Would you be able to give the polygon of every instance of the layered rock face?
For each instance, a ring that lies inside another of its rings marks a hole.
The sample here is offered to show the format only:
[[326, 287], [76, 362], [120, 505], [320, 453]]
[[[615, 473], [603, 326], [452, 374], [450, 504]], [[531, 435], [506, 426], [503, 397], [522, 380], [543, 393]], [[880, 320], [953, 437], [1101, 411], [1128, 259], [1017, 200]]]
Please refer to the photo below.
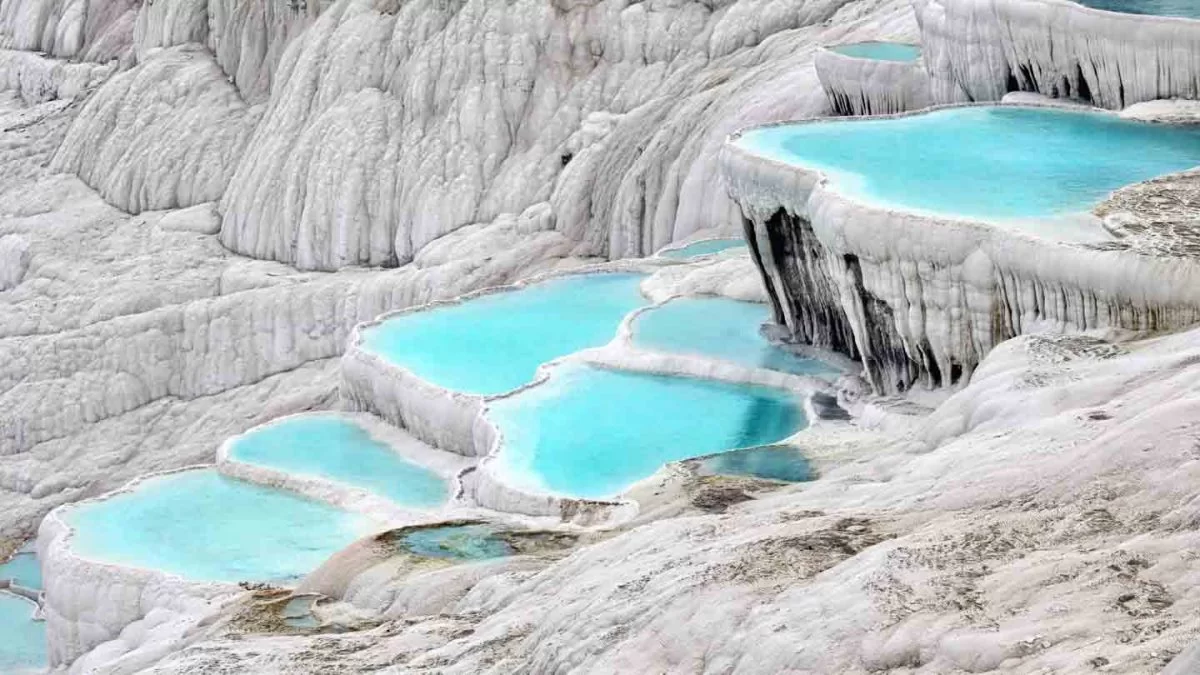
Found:
[[1100, 107], [1119, 109], [1139, 102], [1173, 98], [1200, 99], [1200, 21], [1186, 19], [1105, 12], [1087, 8], [1067, 0], [911, 0], [920, 24], [926, 64], [930, 70], [934, 99], [941, 102], [974, 101], [997, 101], [1011, 91], [1037, 92], [1051, 97], [1080, 99]]
[[828, 49], [818, 51], [814, 61], [815, 70], [835, 112], [844, 115], [887, 115], [925, 108], [931, 103], [929, 78], [925, 66], [919, 61], [905, 62], [859, 58], [844, 55]]
[[721, 159], [732, 194], [742, 207], [747, 235], [779, 322], [787, 326], [794, 340], [831, 349], [861, 360], [873, 387], [881, 393], [903, 392], [918, 383], [931, 388], [963, 383], [993, 346], [1017, 335], [1044, 331], [1072, 333], [1098, 330], [1163, 331], [1189, 326], [1200, 318], [1200, 268], [1187, 258], [1164, 259], [1031, 237], [997, 226], [904, 212], [856, 201], [837, 192], [819, 172], [768, 160], [730, 143]]

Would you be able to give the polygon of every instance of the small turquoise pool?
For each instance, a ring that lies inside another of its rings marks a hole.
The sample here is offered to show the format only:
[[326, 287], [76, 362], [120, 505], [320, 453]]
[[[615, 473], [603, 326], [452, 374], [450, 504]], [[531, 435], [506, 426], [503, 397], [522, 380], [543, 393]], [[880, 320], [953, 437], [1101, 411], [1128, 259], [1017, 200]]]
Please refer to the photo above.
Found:
[[750, 130], [737, 141], [738, 145], [764, 157], [825, 171], [841, 192], [887, 206], [951, 216], [1000, 220], [1040, 219], [1022, 226], [1041, 233], [1067, 234], [1068, 225], [1053, 222], [1052, 217], [1086, 212], [1118, 187], [1200, 165], [1200, 128], [1125, 121], [1104, 113], [1006, 106], [985, 106], [941, 110], [902, 118], [793, 124]]
[[36, 607], [31, 601], [7, 592], [0, 591], [0, 673], [7, 675], [29, 674], [44, 672], [48, 664], [45, 622], [31, 620]]
[[660, 255], [667, 258], [678, 259], [688, 259], [717, 253], [736, 248], [745, 248], [745, 243], [742, 239], [726, 238], [722, 239], [712, 239], [695, 242], [679, 248], [662, 251]]
[[807, 425], [799, 399], [786, 391], [686, 378], [613, 371], [577, 364], [560, 366], [547, 383], [493, 403], [488, 414], [504, 435], [505, 445], [498, 458], [499, 469], [517, 485], [575, 497], [600, 498], [615, 496], [669, 462], [735, 448], [771, 444], [787, 437]]
[[234, 442], [230, 449], [231, 458], [239, 461], [291, 473], [325, 478], [368, 490], [403, 505], [424, 508], [436, 507], [448, 498], [448, 487], [445, 481], [435, 473], [401, 457], [385, 443], [376, 440], [364, 429], [350, 420], [333, 416], [313, 415], [286, 419], [252, 430]]
[[812, 479], [812, 470], [808, 461], [800, 450], [785, 446], [767, 446], [736, 450], [697, 460], [697, 466], [701, 474], [714, 474], [753, 477], [788, 482], [800, 482]]
[[42, 576], [40, 566], [35, 553], [30, 550], [23, 549], [14, 555], [8, 562], [0, 563], [0, 580], [9, 579], [18, 585], [27, 588], [38, 590], [42, 590]]
[[794, 355], [770, 343], [758, 330], [771, 316], [766, 305], [717, 297], [676, 298], [638, 315], [633, 324], [633, 341], [635, 345], [661, 351], [699, 355], [733, 362], [745, 366], [805, 375], [832, 376], [839, 372], [820, 361]]
[[460, 560], [480, 560], [508, 556], [513, 554], [513, 548], [496, 534], [495, 530], [489, 526], [481, 524], [474, 525], [460, 525], [417, 529], [403, 536], [403, 545], [414, 554], [427, 557]]
[[78, 555], [97, 561], [159, 570], [197, 581], [237, 581], [292, 582], [320, 565], [328, 556], [374, 529], [373, 521], [327, 505], [284, 492], [221, 476], [215, 470], [205, 469], [166, 475], [141, 482], [133, 491], [115, 495], [102, 501], [83, 504], [67, 512], [66, 520], [76, 531], [71, 545]]
[[400, 315], [364, 331], [363, 347], [435, 384], [448, 389], [480, 395], [493, 395], [510, 391], [530, 382], [541, 364], [585, 348], [601, 346], [610, 342], [625, 315], [645, 302], [638, 289], [644, 274], [590, 274], [551, 279], [516, 291], [490, 294], [461, 303]]
[[1078, 3], [1091, 8], [1124, 13], [1191, 18], [1200, 19], [1200, 4], [1193, 0], [1074, 0]]
[[838, 45], [827, 47], [833, 52], [850, 57], [874, 60], [905, 62], [915, 62], [921, 57], [921, 50], [919, 46], [910, 44], [889, 42], [870, 41], [866, 42]]

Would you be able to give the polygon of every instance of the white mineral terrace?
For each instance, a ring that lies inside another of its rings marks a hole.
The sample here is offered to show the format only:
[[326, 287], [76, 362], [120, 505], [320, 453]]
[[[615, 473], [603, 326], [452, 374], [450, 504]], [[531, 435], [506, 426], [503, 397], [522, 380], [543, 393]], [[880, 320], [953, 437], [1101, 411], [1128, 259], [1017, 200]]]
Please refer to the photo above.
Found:
[[[978, 363], [999, 341], [1031, 331], [1082, 332], [1098, 329], [1159, 330], [1188, 326], [1200, 318], [1200, 266], [1189, 259], [1158, 259], [1057, 241], [1054, 232], [1033, 236], [1023, 227], [910, 211], [850, 195], [824, 171], [767, 155], [735, 134], [726, 145], [720, 161], [733, 198], [739, 203], [755, 240], [754, 251], [779, 311], [795, 338], [838, 350], [865, 361], [874, 386], [881, 391], [903, 390], [916, 381], [941, 387], [967, 379]], [[811, 319], [821, 307], [832, 307], [835, 314]], [[816, 126], [835, 122], [809, 121]], [[784, 247], [784, 237], [796, 242]]]

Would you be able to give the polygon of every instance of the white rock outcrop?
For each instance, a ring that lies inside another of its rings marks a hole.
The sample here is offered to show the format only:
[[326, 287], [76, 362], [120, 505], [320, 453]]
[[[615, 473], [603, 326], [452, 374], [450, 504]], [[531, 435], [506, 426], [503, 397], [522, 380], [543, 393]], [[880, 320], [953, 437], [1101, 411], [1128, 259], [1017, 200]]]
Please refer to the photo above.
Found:
[[853, 57], [827, 48], [818, 51], [814, 59], [815, 70], [835, 112], [844, 115], [886, 115], [922, 109], [932, 104], [931, 87], [927, 70], [920, 60], [909, 62]]
[[727, 146], [721, 161], [731, 194], [742, 207], [752, 252], [760, 267], [778, 323], [785, 324], [796, 341], [836, 351], [862, 361], [874, 388], [880, 392], [903, 392], [918, 382], [928, 387], [950, 386], [965, 381], [988, 352], [1004, 340], [1029, 332], [1148, 331], [1176, 330], [1200, 321], [1200, 266], [1191, 259], [1162, 259], [1033, 237], [1005, 227], [906, 212], [858, 201], [838, 192], [822, 172], [763, 158], [736, 144], [736, 137]]
[[1200, 99], [1200, 20], [1100, 11], [1066, 0], [911, 0], [919, 23], [925, 62], [930, 72], [935, 102], [998, 101], [1009, 91], [1032, 91], [1058, 98], [1077, 98], [1100, 107], [1118, 110], [1132, 104], [1159, 99]]

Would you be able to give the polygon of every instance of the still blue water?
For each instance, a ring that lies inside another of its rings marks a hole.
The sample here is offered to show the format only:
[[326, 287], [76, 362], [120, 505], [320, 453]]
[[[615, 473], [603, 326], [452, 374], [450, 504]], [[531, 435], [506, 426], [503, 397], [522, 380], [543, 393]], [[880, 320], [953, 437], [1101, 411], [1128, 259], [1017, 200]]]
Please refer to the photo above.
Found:
[[461, 303], [398, 316], [364, 332], [364, 347], [406, 368], [418, 376], [441, 387], [483, 396], [508, 392], [531, 381], [539, 365], [578, 350], [608, 344], [624, 316], [645, 302], [638, 289], [643, 274], [592, 274], [549, 280], [517, 291], [492, 294]]
[[250, 431], [231, 446], [231, 456], [238, 461], [276, 469], [288, 473], [322, 477], [368, 490], [404, 505], [416, 507], [435, 507], [444, 502], [449, 494], [446, 482], [436, 474], [399, 456], [387, 444], [373, 439], [366, 430], [347, 419], [322, 415], [290, 418]]
[[921, 48], [915, 45], [889, 42], [863, 42], [850, 44], [831, 46], [830, 50], [843, 55], [858, 58], [902, 62], [910, 62], [918, 60], [921, 55]]
[[13, 556], [8, 562], [0, 563], [0, 579], [12, 579], [18, 585], [28, 588], [38, 590], [42, 590], [42, 576], [40, 566], [35, 553], [31, 551], [22, 551]]
[[215, 470], [205, 469], [157, 477], [139, 484], [136, 490], [70, 509], [66, 520], [77, 530], [72, 545], [77, 554], [98, 561], [160, 570], [198, 581], [293, 581], [320, 565], [329, 555], [369, 532], [375, 524], [364, 518], [303, 497], [220, 476]]
[[7, 675], [43, 672], [48, 663], [45, 622], [31, 620], [36, 606], [28, 600], [6, 592], [0, 592], [0, 673]]
[[496, 536], [494, 529], [486, 525], [477, 524], [418, 529], [407, 534], [403, 539], [404, 546], [414, 554], [436, 558], [444, 558], [460, 560], [477, 560], [508, 556], [514, 552], [506, 542]]
[[784, 439], [807, 425], [799, 400], [786, 391], [693, 379], [605, 370], [578, 364], [560, 366], [548, 383], [492, 404], [489, 415], [503, 433], [506, 443], [498, 459], [502, 470], [520, 485], [576, 497], [598, 498], [614, 496], [673, 461], [734, 448], [768, 444]]
[[1092, 8], [1125, 13], [1193, 18], [1200, 19], [1200, 3], [1195, 0], [1074, 0], [1078, 3]]
[[697, 297], [675, 299], [639, 315], [633, 325], [633, 340], [635, 345], [662, 351], [691, 354], [729, 361], [751, 367], [762, 368], [797, 374], [832, 375], [838, 372], [820, 361], [794, 355], [772, 344], [762, 336], [758, 328], [770, 318], [770, 311], [766, 305], [717, 297]]
[[[826, 171], [842, 192], [870, 201], [912, 210], [985, 219], [1015, 219], [1053, 216], [1087, 211], [1118, 187], [1200, 165], [1200, 128], [1130, 122], [1102, 113], [991, 106], [945, 110], [894, 119], [798, 124], [751, 130], [738, 141], [739, 145], [766, 157]], [[1033, 225], [1054, 231], [1053, 223]]]
[[732, 451], [699, 460], [701, 473], [744, 476], [790, 482], [798, 482], [810, 480], [812, 476], [810, 464], [799, 449], [781, 446], [767, 446]]
[[678, 259], [694, 258], [736, 248], [745, 248], [745, 242], [741, 239], [726, 238], [728, 239], [710, 239], [692, 243], [680, 248], [663, 251], [660, 255], [667, 258]]

